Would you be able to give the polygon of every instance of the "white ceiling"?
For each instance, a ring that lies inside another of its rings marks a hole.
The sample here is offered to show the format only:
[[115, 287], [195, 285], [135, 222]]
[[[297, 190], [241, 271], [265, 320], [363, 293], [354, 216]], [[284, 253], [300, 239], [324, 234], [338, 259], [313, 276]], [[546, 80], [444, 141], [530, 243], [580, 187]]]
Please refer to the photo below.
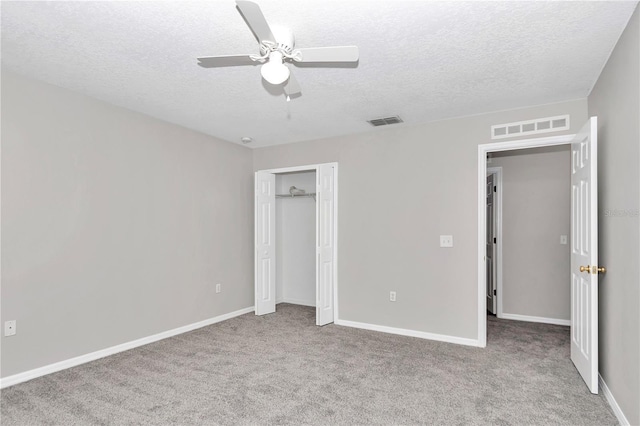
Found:
[[298, 48], [356, 44], [361, 50], [357, 68], [296, 68], [294, 72], [302, 87], [302, 96], [287, 103], [281, 89], [263, 83], [257, 66], [204, 69], [196, 65], [196, 57], [224, 54], [257, 53], [257, 42], [231, 0], [200, 2], [114, 2], [2, 2], [2, 65], [7, 69], [239, 144], [242, 136], [254, 137], [252, 148], [371, 131], [376, 131], [365, 120], [399, 114], [407, 126], [439, 119], [586, 97], [636, 6], [637, 2], [467, 2], [319, 0], [258, 0], [269, 24], [287, 26], [294, 31]]

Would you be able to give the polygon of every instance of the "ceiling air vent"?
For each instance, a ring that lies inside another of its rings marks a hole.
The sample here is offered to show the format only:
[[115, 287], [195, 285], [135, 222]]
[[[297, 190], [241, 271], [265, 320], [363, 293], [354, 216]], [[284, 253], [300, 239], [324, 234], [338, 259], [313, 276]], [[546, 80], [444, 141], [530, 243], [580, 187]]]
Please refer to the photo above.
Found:
[[366, 121], [371, 124], [373, 126], [381, 126], [393, 124], [401, 123], [404, 121], [398, 116], [391, 116], [393, 117], [388, 117], [369, 120]]
[[564, 115], [562, 116], [557, 116], [517, 122], [495, 125], [491, 126], [491, 139], [498, 139], [535, 134], [561, 131], [570, 129], [570, 115]]

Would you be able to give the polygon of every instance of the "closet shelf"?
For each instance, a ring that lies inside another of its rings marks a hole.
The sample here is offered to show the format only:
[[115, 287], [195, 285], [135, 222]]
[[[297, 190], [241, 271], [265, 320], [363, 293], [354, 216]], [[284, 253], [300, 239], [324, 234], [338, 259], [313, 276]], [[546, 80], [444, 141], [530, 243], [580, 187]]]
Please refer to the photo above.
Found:
[[312, 197], [315, 201], [316, 197], [316, 193], [307, 193], [303, 194], [276, 194], [276, 198], [307, 198]]

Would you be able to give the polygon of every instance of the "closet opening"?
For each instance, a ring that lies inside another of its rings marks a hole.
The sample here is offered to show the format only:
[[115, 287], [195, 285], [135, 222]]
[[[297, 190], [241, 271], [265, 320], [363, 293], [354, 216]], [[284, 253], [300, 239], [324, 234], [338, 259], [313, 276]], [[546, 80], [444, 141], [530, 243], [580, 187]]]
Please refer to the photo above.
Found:
[[316, 325], [323, 325], [333, 322], [337, 314], [337, 163], [324, 164], [257, 171], [255, 177], [255, 315], [263, 315], [275, 312], [279, 303], [286, 303], [316, 307]]
[[276, 304], [285, 303], [316, 307], [315, 289], [315, 261], [316, 183], [316, 171], [307, 171], [276, 174]]

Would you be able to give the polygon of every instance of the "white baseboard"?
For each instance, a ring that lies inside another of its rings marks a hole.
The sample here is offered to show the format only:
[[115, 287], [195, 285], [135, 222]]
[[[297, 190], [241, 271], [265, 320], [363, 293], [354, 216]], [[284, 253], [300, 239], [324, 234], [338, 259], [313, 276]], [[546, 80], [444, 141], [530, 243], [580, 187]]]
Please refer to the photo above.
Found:
[[333, 322], [338, 325], [375, 331], [387, 333], [438, 341], [459, 344], [469, 346], [479, 346], [478, 340], [453, 336], [424, 332], [413, 330], [391, 327], [372, 324], [337, 319]]
[[284, 298], [277, 302], [278, 303], [287, 303], [305, 306], [315, 307], [316, 305], [315, 301], [311, 301], [295, 299], [288, 298]]
[[604, 381], [601, 375], [599, 373], [599, 385], [601, 390], [617, 418], [621, 426], [629, 426], [630, 424], [614, 397], [610, 390]]
[[255, 307], [249, 307], [177, 328], [100, 350], [41, 367], [13, 375], [0, 379], [0, 389], [4, 388], [39, 377], [73, 367], [111, 355], [171, 337], [210, 325], [248, 313], [254, 312]]
[[515, 314], [504, 313], [498, 317], [504, 319], [523, 321], [541, 323], [557, 325], [570, 326], [572, 321], [568, 320], [551, 318], [532, 316], [523, 315]]

